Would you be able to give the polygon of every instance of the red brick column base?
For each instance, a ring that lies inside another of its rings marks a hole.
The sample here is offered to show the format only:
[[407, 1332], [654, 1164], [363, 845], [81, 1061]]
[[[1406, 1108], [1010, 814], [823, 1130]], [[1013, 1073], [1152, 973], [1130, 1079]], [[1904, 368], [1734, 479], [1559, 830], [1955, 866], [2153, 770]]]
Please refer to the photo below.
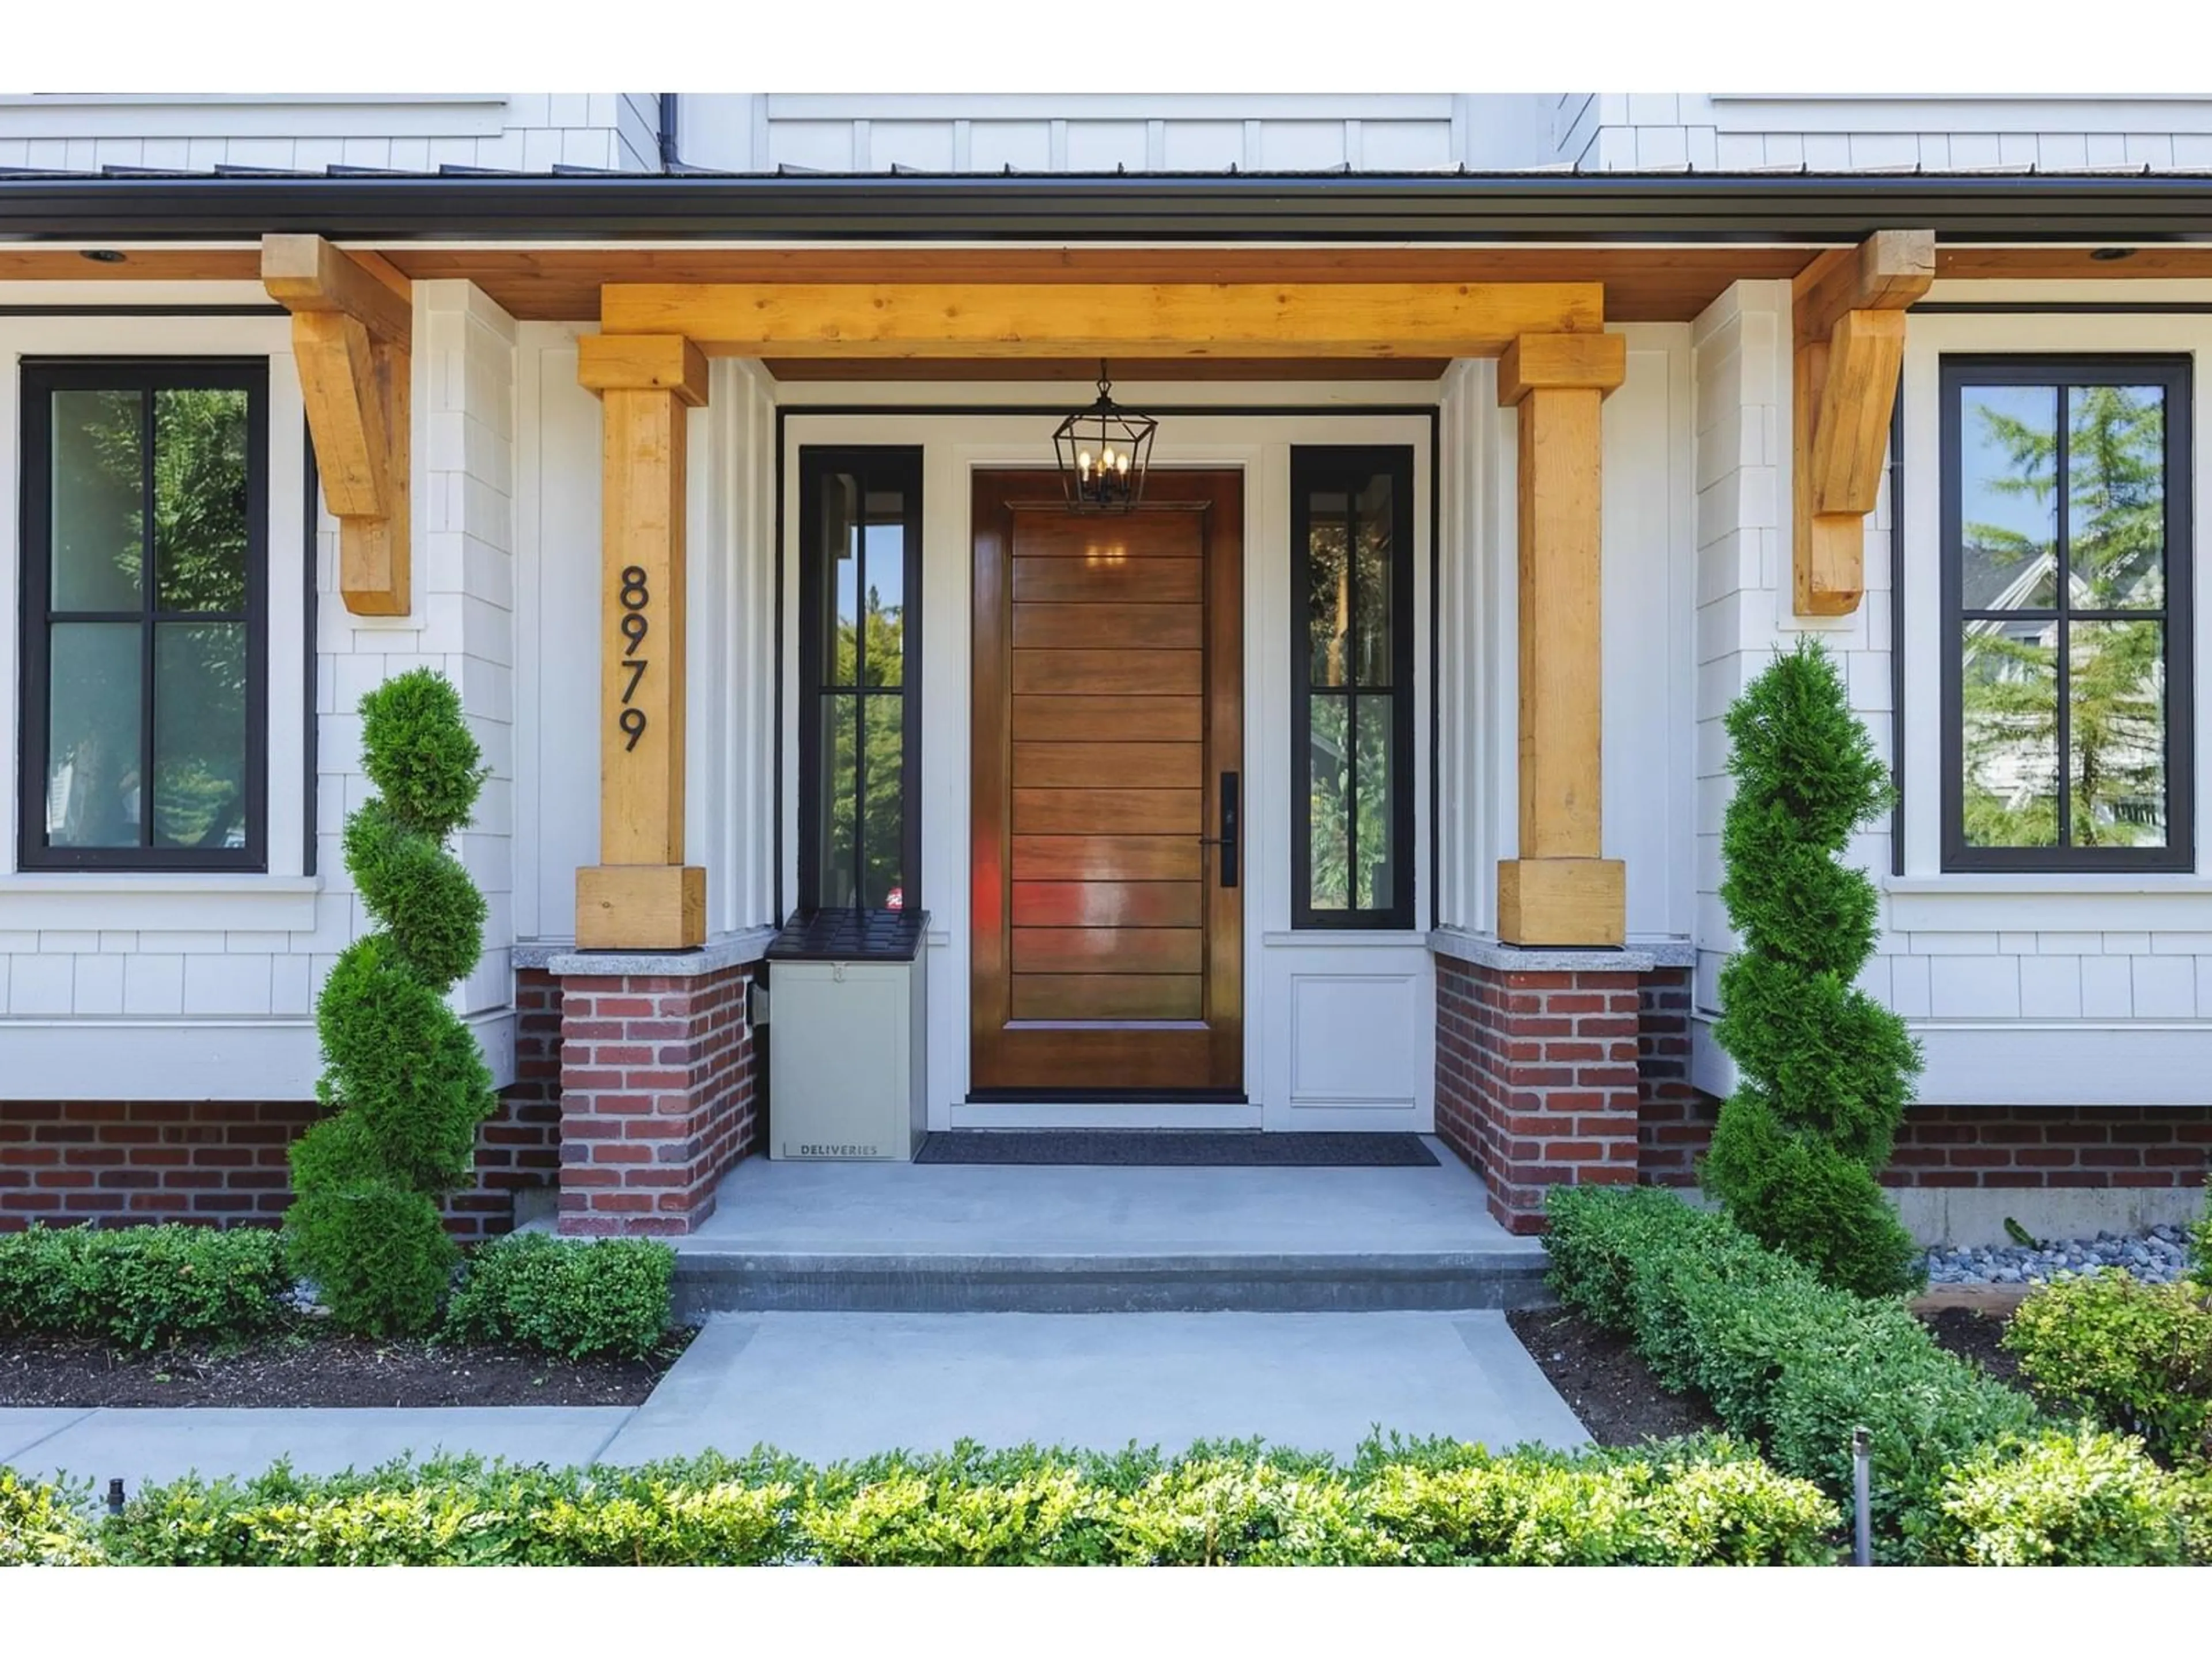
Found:
[[559, 1231], [573, 1236], [668, 1235], [689, 1233], [713, 1212], [719, 1178], [761, 1142], [753, 1044], [744, 1013], [750, 963], [706, 966], [702, 958], [674, 957], [659, 972], [593, 972], [589, 955], [557, 957], [553, 970], [561, 975]]
[[1638, 1176], [1639, 1090], [1638, 1048], [1643, 958], [1632, 957], [1620, 968], [1555, 965], [1577, 957], [1609, 964], [1619, 953], [1530, 951], [1542, 970], [1513, 968], [1511, 947], [1491, 946], [1480, 963], [1438, 954], [1437, 1133], [1484, 1177], [1491, 1211], [1509, 1231], [1524, 1235], [1543, 1230], [1545, 1190], [1555, 1184], [1634, 1185]]

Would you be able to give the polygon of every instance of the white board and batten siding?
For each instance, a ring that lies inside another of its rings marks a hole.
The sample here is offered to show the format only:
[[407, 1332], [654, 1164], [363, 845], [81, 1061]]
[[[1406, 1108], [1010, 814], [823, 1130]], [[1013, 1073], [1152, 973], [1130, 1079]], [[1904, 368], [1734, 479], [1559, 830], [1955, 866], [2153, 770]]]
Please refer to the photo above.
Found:
[[[2212, 350], [2212, 319], [2200, 314], [1910, 314], [1904, 376], [1903, 592], [1892, 594], [1888, 484], [1867, 526], [1866, 597], [1856, 614], [1833, 619], [1794, 617], [1790, 603], [1789, 291], [1784, 283], [1740, 283], [1696, 323], [1698, 532], [1697, 1081], [1725, 1094], [1733, 1073], [1709, 1033], [1719, 968], [1735, 943], [1719, 899], [1719, 830], [1729, 796], [1723, 714], [1748, 678], [1802, 633], [1820, 635], [1844, 667], [1852, 702], [1884, 757], [1897, 762], [1906, 799], [1901, 850], [1887, 819], [1855, 840], [1850, 854], [1882, 888], [1884, 936], [1860, 983], [1910, 1021], [1927, 1054], [1919, 1098], [1948, 1104], [2172, 1104], [2203, 1101], [2212, 1069], [2212, 878], [2203, 866], [2174, 875], [1945, 873], [1941, 867], [1940, 625], [1938, 366], [1945, 352], [2189, 352], [2197, 357], [2198, 406]], [[2112, 297], [2111, 285], [2042, 283], [1936, 286], [1928, 301], [2076, 302]], [[2205, 512], [2198, 501], [2193, 546], [2173, 553], [2196, 562], [2196, 638], [2212, 626]], [[2212, 283], [2130, 283], [2128, 299], [2212, 301]], [[1904, 652], [1905, 753], [1893, 758], [1893, 649]], [[2194, 725], [2199, 797], [2212, 765], [2201, 669]], [[2197, 478], [2212, 477], [2212, 437], [2201, 417], [2194, 425]]]
[[686, 164], [719, 170], [761, 173], [783, 167], [830, 173], [889, 172], [1048, 173], [1324, 172], [1397, 173], [1535, 166], [1550, 161], [1549, 94], [757, 94], [684, 95], [678, 105], [678, 150]]
[[[368, 925], [343, 864], [343, 816], [370, 793], [359, 766], [358, 696], [392, 673], [429, 665], [455, 681], [490, 770], [475, 822], [454, 848], [489, 902], [485, 956], [451, 999], [477, 1035], [498, 1082], [512, 1079], [513, 800], [513, 322], [467, 283], [416, 285], [414, 418], [415, 609], [404, 618], [354, 617], [336, 592], [336, 524], [319, 512], [307, 546], [303, 412], [287, 323], [281, 317], [37, 316], [0, 318], [0, 492], [19, 500], [21, 358], [31, 355], [266, 357], [269, 374], [266, 873], [27, 872], [17, 869], [17, 791], [0, 798], [0, 988], [6, 1092], [11, 1098], [294, 1100], [312, 1097], [319, 1065], [313, 1002], [337, 955]], [[11, 509], [0, 520], [0, 680], [18, 683], [20, 518]], [[309, 643], [304, 634], [310, 572], [318, 592], [313, 647], [314, 787], [307, 776]], [[15, 721], [0, 723], [0, 771], [19, 776]], [[0, 283], [0, 302], [52, 303], [46, 289]], [[113, 289], [101, 301], [129, 305]]]

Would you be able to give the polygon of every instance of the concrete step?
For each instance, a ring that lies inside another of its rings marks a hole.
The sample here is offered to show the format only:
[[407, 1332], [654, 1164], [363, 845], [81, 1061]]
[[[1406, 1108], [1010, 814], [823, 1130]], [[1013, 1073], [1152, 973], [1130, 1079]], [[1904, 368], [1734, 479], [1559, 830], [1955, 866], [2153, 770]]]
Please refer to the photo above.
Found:
[[677, 1311], [686, 1322], [720, 1313], [775, 1311], [903, 1313], [1352, 1312], [1505, 1310], [1550, 1305], [1541, 1249], [1350, 1254], [1313, 1253], [1087, 1255], [921, 1253], [819, 1254], [715, 1249], [695, 1245], [679, 1253], [676, 1278]]
[[1544, 1304], [1546, 1255], [1539, 1240], [1510, 1235], [1489, 1215], [1481, 1182], [1438, 1144], [1439, 1163], [1426, 1168], [1364, 1168], [921, 1165], [744, 1161], [719, 1186], [717, 1208], [697, 1231], [677, 1239], [678, 1309], [686, 1318], [738, 1312], [970, 1313], [1311, 1312], [1492, 1310]]

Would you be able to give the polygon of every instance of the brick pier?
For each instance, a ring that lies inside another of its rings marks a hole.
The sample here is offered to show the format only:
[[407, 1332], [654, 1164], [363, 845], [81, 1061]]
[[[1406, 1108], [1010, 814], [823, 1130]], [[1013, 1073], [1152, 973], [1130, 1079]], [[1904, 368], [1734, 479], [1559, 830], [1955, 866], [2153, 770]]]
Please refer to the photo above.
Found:
[[694, 1230], [714, 1209], [717, 1182], [763, 1140], [755, 1048], [744, 1005], [754, 960], [713, 947], [687, 955], [642, 956], [576, 953], [556, 957], [549, 965], [560, 990], [559, 1231], [580, 1236], [684, 1234]]

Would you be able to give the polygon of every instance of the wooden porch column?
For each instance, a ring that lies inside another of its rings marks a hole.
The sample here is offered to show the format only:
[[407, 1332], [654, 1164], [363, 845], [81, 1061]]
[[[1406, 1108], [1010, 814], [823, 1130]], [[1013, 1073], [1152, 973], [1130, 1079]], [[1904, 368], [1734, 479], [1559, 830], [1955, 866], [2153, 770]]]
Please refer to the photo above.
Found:
[[1625, 869], [1620, 861], [1601, 857], [1601, 403], [1626, 377], [1626, 343], [1618, 334], [1521, 335], [1505, 351], [1499, 362], [1499, 404], [1518, 409], [1518, 858], [1499, 862], [1498, 933], [1503, 942], [1526, 945], [1611, 946], [1625, 939]]
[[707, 368], [700, 351], [684, 337], [599, 335], [580, 339], [579, 383], [600, 394], [603, 406], [602, 674], [600, 864], [577, 872], [577, 944], [580, 950], [668, 950], [696, 948], [705, 941], [705, 871], [684, 863], [685, 514], [686, 410], [708, 400]]

